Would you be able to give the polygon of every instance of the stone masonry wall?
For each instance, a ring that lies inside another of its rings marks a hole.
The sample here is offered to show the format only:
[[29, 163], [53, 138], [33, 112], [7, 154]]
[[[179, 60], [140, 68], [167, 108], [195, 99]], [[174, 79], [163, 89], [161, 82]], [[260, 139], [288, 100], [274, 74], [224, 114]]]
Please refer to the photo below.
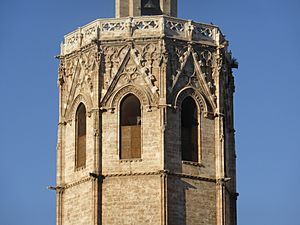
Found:
[[193, 179], [181, 178], [172, 176], [168, 178], [168, 224], [173, 225], [216, 225], [216, 190], [214, 182], [202, 181]]
[[92, 224], [93, 206], [92, 201], [93, 203], [92, 188], [92, 183], [90, 182], [86, 182], [69, 188], [64, 191], [63, 200], [62, 205], [63, 203], [63, 219], [62, 223], [63, 225], [67, 225]]
[[161, 225], [161, 179], [159, 175], [151, 175], [149, 176], [124, 176], [108, 177], [104, 179], [102, 191], [102, 225], [108, 225], [157, 225]]
[[182, 179], [183, 186], [185, 190], [186, 206], [186, 225], [212, 225], [216, 224], [216, 194], [215, 183], [211, 182], [195, 180], [187, 179]]

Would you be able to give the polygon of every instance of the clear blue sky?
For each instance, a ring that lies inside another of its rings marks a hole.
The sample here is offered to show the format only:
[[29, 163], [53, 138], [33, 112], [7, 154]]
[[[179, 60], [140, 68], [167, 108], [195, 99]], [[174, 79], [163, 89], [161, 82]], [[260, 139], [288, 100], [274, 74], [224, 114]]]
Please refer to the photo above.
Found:
[[[238, 190], [240, 194], [238, 205], [239, 225], [299, 225], [300, 201], [300, 87], [299, 60], [300, 14], [300, 0], [213, 0], [209, 1], [191, 0], [179, 0], [179, 17], [219, 25], [230, 42], [232, 51], [240, 64], [239, 70], [235, 71], [236, 82], [235, 109], [236, 145], [238, 157]], [[59, 47], [64, 35], [78, 27], [100, 17], [114, 17], [114, 0], [61, 0], [0, 0], [0, 95], [1, 99], [0, 116], [0, 225], [55, 225], [55, 193], [47, 190], [46, 186], [55, 184], [56, 138], [58, 115], [58, 90], [56, 85], [58, 61], [53, 57], [59, 53]]]

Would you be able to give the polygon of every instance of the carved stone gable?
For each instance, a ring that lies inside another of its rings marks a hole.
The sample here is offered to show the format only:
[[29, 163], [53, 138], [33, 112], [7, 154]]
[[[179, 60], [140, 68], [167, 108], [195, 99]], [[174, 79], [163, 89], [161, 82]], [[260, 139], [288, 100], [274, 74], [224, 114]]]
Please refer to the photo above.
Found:
[[156, 77], [153, 73], [158, 71], [154, 70], [159, 67], [159, 57], [156, 48], [153, 44], [149, 44], [143, 47], [138, 46], [136, 47], [126, 45], [119, 50], [112, 47], [108, 47], [109, 51], [107, 51], [105, 58], [105, 69], [104, 78], [105, 82], [104, 86], [102, 102], [105, 105], [112, 93], [116, 90], [130, 83], [141, 87], [146, 91], [153, 96], [153, 99], [157, 99], [159, 95], [159, 89], [155, 82], [156, 82]]
[[94, 81], [96, 76], [98, 76], [99, 64], [99, 54], [96, 48], [92, 48], [82, 52], [75, 57], [66, 58], [64, 61], [64, 72], [63, 77], [59, 78], [64, 81], [60, 83], [67, 94], [61, 97], [63, 97], [65, 104], [65, 114], [77, 95], [81, 94], [87, 96], [87, 98], [92, 98], [94, 91]]
[[[212, 68], [213, 60], [213, 55], [209, 50], [205, 49], [203, 50], [193, 46], [189, 45], [188, 47], [176, 47], [172, 46], [169, 52], [170, 56], [170, 61], [168, 62], [172, 65], [169, 66], [171, 73], [169, 81], [168, 93], [171, 97], [174, 93], [176, 93], [183, 88], [190, 87], [198, 89], [203, 93], [210, 102], [212, 106], [216, 107], [215, 85], [213, 77], [213, 72]], [[172, 63], [177, 62], [179, 63]]]

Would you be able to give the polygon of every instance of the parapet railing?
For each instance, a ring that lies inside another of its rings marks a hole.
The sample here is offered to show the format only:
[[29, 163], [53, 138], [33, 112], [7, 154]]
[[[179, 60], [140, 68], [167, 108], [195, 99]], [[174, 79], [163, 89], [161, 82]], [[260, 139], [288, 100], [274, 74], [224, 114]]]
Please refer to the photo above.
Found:
[[61, 55], [65, 55], [77, 50], [89, 44], [94, 40], [113, 40], [124, 39], [129, 37], [134, 38], [141, 38], [165, 36], [188, 41], [202, 41], [216, 45], [225, 39], [218, 27], [213, 25], [194, 22], [190, 20], [185, 20], [161, 15], [159, 16], [151, 16], [135, 17], [112, 19], [98, 19], [66, 35], [61, 47]]

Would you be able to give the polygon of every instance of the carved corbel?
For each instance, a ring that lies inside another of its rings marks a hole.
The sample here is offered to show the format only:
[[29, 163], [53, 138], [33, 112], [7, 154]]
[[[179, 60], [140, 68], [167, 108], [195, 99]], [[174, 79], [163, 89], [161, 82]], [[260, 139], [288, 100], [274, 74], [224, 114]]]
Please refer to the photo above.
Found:
[[214, 119], [215, 115], [215, 113], [214, 112], [204, 111], [202, 113], [204, 117], [205, 118]]
[[70, 119], [66, 121], [66, 124], [69, 124], [69, 126], [72, 126], [72, 119]]
[[206, 111], [204, 111], [203, 113], [202, 111], [204, 118], [208, 118], [209, 117], [209, 113]]
[[145, 105], [145, 108], [147, 112], [151, 112], [153, 110], [151, 108], [153, 107], [150, 105]]
[[87, 116], [90, 118], [92, 114], [92, 111], [87, 111]]

